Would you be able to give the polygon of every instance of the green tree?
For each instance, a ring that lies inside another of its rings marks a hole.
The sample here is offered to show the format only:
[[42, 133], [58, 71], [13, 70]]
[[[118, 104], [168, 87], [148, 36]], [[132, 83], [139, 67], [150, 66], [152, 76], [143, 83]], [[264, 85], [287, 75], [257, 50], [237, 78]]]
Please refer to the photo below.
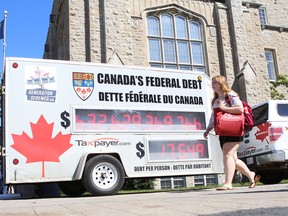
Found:
[[288, 76], [286, 75], [280, 75], [277, 77], [277, 81], [272, 83], [272, 86], [270, 87], [271, 91], [271, 98], [277, 100], [281, 100], [285, 98], [284, 94], [280, 93], [277, 91], [277, 87], [283, 85], [281, 86], [286, 86], [284, 87], [288, 88]]
[[126, 179], [122, 188], [122, 190], [141, 190], [150, 189], [154, 189], [154, 183], [155, 179], [153, 178], [141, 178], [137, 179]]

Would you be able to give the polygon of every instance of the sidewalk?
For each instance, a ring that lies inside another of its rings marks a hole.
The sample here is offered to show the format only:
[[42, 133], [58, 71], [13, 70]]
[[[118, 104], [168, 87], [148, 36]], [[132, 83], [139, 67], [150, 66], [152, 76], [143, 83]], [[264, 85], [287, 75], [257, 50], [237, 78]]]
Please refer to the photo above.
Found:
[[288, 184], [279, 184], [277, 185], [262, 185], [252, 189], [245, 187], [239, 187], [234, 190], [218, 191], [211, 189], [184, 191], [180, 191], [119, 195], [100, 197], [95, 197], [91, 196], [76, 198], [68, 198], [64, 197], [58, 198], [36, 199], [2, 200], [0, 202], [1, 211], [0, 216], [15, 215], [28, 216], [71, 216], [86, 216], [90, 215], [105, 216], [171, 216], [212, 215], [266, 215], [287, 215], [288, 207]]

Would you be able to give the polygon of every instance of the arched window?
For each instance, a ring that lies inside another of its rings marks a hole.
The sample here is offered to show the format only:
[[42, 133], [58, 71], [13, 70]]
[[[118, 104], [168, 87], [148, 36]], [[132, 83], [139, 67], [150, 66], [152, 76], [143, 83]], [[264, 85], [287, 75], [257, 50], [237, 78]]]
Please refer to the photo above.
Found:
[[151, 15], [147, 17], [149, 49], [149, 61], [151, 67], [156, 67], [177, 69], [186, 70], [194, 70], [206, 72], [206, 67], [204, 59], [204, 52], [202, 30], [201, 22], [194, 20], [182, 15], [170, 14], [165, 12], [158, 15]]

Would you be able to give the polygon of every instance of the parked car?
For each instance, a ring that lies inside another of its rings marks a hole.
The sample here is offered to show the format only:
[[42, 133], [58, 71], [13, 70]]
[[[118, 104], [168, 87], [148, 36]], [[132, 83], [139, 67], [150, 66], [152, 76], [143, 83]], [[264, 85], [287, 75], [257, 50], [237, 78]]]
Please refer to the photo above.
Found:
[[264, 184], [273, 184], [280, 183], [285, 178], [285, 174], [288, 169], [288, 100], [270, 100], [253, 107], [253, 112], [255, 119], [254, 127], [249, 133], [245, 134], [243, 143], [241, 143], [237, 153], [239, 158], [243, 160], [248, 166], [252, 170], [256, 171], [256, 173], [261, 175], [260, 181]]

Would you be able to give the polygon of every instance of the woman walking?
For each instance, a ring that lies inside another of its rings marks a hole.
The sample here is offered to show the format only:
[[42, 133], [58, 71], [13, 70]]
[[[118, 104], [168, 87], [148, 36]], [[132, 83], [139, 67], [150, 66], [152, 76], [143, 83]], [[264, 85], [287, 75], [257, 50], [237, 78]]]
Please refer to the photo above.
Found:
[[[225, 182], [223, 186], [216, 188], [216, 190], [229, 190], [233, 189], [232, 185], [235, 169], [239, 171], [244, 175], [248, 177], [250, 184], [249, 188], [254, 188], [259, 180], [261, 176], [256, 176], [255, 172], [249, 170], [245, 163], [237, 157], [237, 150], [239, 147], [241, 141], [243, 141], [243, 136], [219, 136], [219, 139], [222, 150], [225, 175]], [[239, 98], [236, 92], [235, 92], [229, 88], [227, 81], [225, 77], [220, 75], [212, 77], [212, 88], [214, 92], [214, 96], [211, 103], [213, 109], [218, 108], [223, 111], [228, 113], [235, 114], [241, 114], [243, 111], [243, 107], [242, 102]], [[214, 111], [210, 118], [209, 124], [206, 130], [203, 135], [206, 139], [209, 133], [214, 127]], [[229, 99], [229, 102], [226, 101]]]

